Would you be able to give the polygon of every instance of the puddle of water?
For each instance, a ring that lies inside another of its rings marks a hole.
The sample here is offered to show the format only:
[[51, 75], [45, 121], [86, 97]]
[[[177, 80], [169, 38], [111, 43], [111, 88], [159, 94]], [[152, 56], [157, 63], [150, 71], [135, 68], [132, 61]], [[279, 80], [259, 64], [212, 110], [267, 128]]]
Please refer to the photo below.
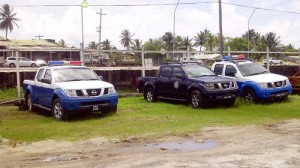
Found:
[[167, 142], [157, 143], [147, 144], [146, 147], [151, 148], [158, 148], [166, 150], [171, 150], [188, 151], [196, 151], [213, 149], [217, 148], [219, 144], [215, 141], [211, 140], [208, 140], [203, 143], [199, 143], [194, 140], [187, 140], [189, 141], [179, 142]]

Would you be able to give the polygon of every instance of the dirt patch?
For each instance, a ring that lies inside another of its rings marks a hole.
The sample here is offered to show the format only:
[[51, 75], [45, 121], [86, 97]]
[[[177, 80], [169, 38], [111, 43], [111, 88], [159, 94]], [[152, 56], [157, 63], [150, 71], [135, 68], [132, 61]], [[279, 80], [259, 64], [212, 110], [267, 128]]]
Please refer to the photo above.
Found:
[[[50, 140], [40, 142], [17, 144], [13, 146], [8, 144], [7, 140], [0, 140], [0, 163], [1, 167], [94, 167], [98, 168], [107, 167], [127, 167], [134, 168], [143, 167], [147, 168], [154, 167], [217, 167], [215, 168], [224, 167], [240, 167], [244, 168], [253, 167], [296, 167], [300, 166], [300, 120], [290, 120], [271, 125], [259, 126], [233, 127], [221, 127], [205, 128], [202, 132], [195, 134], [182, 137], [165, 137], [158, 139], [154, 142], [140, 140], [136, 137], [129, 137], [123, 140], [117, 139], [108, 140], [104, 138], [96, 138], [78, 142], [66, 142]], [[194, 150], [187, 150], [179, 146], [189, 144], [203, 145], [208, 142], [214, 142], [213, 148], [201, 148]], [[176, 148], [170, 148], [167, 146], [160, 146], [164, 144], [175, 144]]]

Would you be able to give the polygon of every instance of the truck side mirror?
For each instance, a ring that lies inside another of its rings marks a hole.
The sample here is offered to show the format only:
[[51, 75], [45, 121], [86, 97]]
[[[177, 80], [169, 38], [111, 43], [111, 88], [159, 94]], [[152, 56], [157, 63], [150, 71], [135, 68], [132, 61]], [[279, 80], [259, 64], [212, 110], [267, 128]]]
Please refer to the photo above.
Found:
[[41, 81], [42, 83], [51, 84], [51, 80], [50, 79], [42, 78]]

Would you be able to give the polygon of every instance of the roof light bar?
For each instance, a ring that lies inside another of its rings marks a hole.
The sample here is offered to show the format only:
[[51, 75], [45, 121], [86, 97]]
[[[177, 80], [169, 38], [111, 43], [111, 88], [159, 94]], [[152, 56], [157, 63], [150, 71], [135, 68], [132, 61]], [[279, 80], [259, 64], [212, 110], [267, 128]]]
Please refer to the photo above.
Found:
[[48, 61], [48, 65], [52, 66], [56, 66], [71, 65], [81, 65], [82, 61]]

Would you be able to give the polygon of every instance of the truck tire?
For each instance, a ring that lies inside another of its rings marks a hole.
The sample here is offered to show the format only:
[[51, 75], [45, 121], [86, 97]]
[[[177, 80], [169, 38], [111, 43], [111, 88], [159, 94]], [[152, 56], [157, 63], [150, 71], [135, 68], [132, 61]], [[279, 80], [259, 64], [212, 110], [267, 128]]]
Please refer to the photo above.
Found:
[[30, 67], [36, 67], [38, 66], [34, 63], [30, 65], [32, 66]]
[[9, 64], [10, 69], [11, 68], [15, 68], [16, 67], [14, 63], [10, 63], [12, 64]]
[[268, 64], [272, 65], [274, 63], [272, 61]]
[[190, 97], [190, 103], [191, 103], [193, 108], [204, 108], [205, 106], [205, 99], [204, 101], [201, 95], [200, 91], [196, 90], [195, 90], [191, 92]]
[[52, 106], [52, 114], [54, 118], [61, 121], [61, 120], [65, 120], [68, 119], [69, 115], [68, 116], [67, 112], [62, 109], [60, 99], [58, 98], [54, 100]]
[[144, 93], [144, 99], [148, 101], [149, 102], [155, 102], [157, 99], [154, 89], [150, 87], [151, 88], [147, 88]]
[[246, 88], [243, 92], [243, 98], [246, 102], [253, 103], [257, 103], [258, 101], [258, 99], [254, 90], [250, 88]]
[[25, 99], [26, 103], [26, 107], [25, 108], [31, 112], [33, 112], [37, 109], [36, 108], [33, 104], [32, 99], [32, 97], [30, 93], [28, 93], [26, 97], [26, 101]]
[[283, 62], [281, 60], [280, 65], [283, 65]]

